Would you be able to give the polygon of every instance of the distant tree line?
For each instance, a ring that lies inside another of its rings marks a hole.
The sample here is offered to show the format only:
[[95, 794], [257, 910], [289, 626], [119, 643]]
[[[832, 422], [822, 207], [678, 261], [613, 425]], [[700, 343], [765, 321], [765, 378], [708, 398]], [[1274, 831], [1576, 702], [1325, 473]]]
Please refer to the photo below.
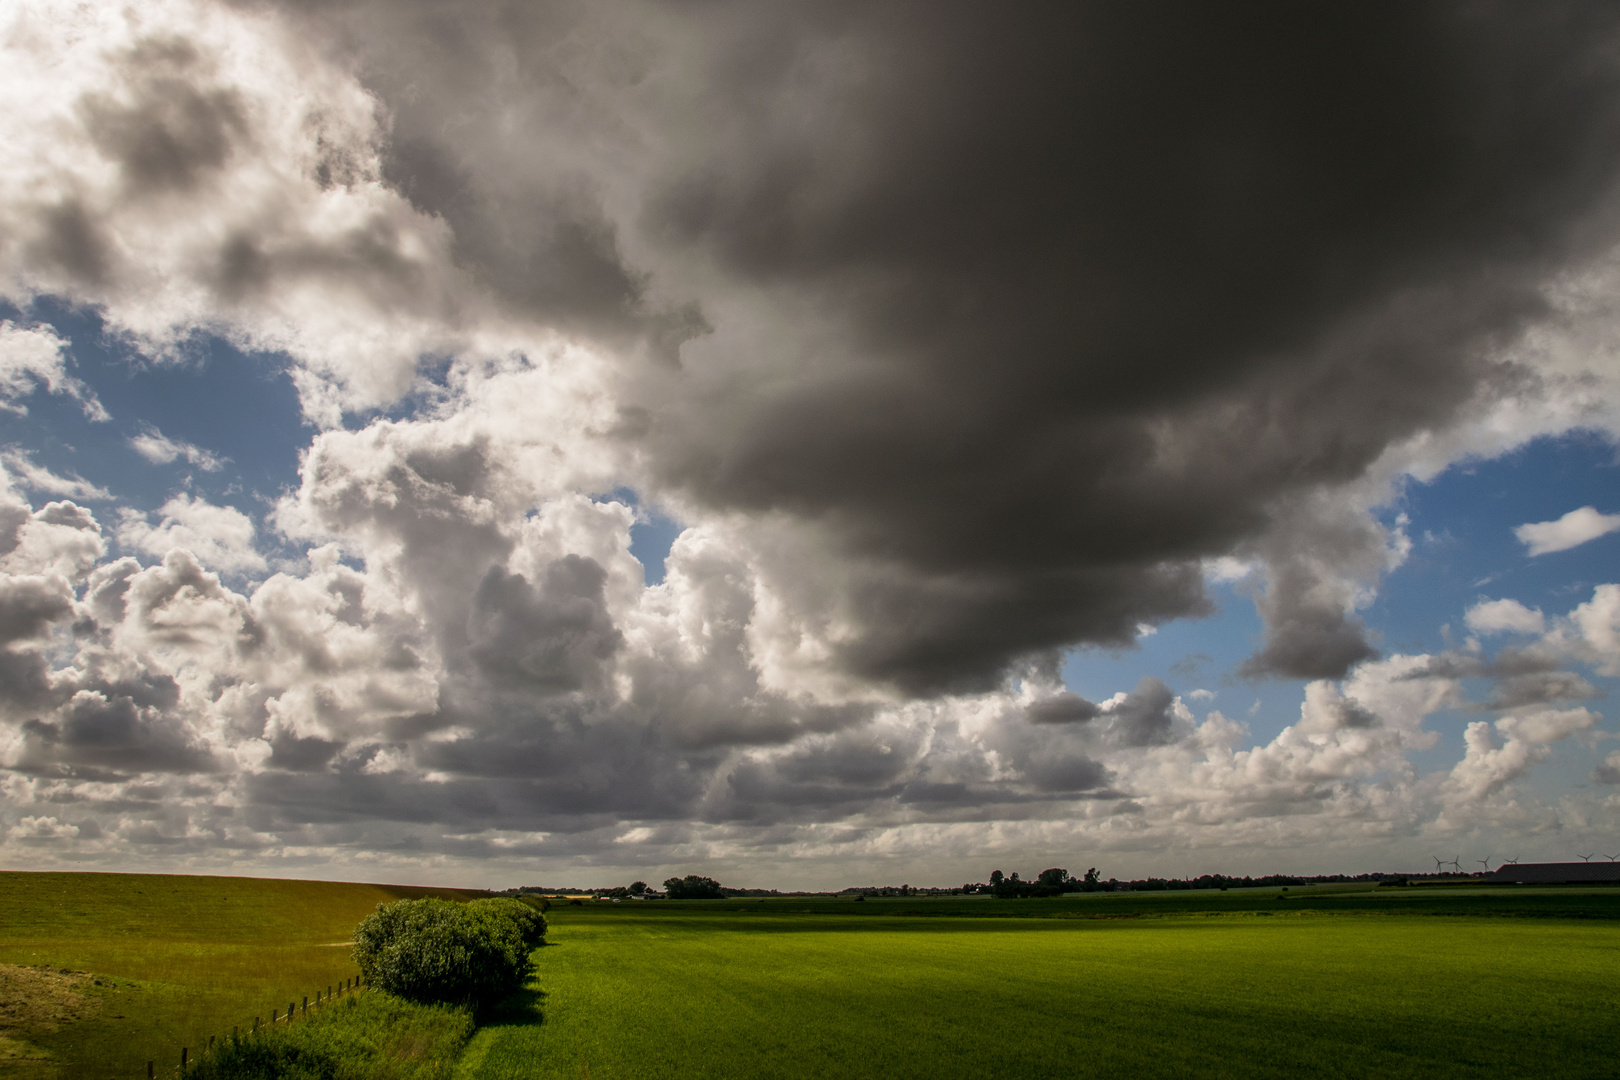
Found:
[[1111, 878], [1104, 882], [1095, 868], [1088, 869], [1080, 878], [1072, 877], [1064, 868], [1050, 868], [1040, 872], [1034, 880], [1021, 880], [1017, 871], [1007, 877], [999, 870], [992, 871], [989, 882], [965, 885], [953, 892], [986, 894], [1005, 899], [1054, 896], [1074, 892], [1119, 891], [1146, 892], [1161, 891], [1222, 890], [1233, 888], [1255, 888], [1353, 882], [1382, 882], [1405, 884], [1405, 875], [1385, 873], [1316, 875], [1303, 876], [1275, 874], [1258, 877], [1209, 874], [1191, 878], [1149, 878], [1124, 881]]
[[[545, 886], [523, 886], [505, 890], [499, 895], [514, 896], [543, 896], [553, 898], [568, 896], [590, 896], [609, 899], [713, 899], [745, 897], [758, 898], [798, 895], [839, 895], [825, 893], [783, 892], [776, 889], [741, 888], [725, 886], [714, 879], [698, 875], [668, 878], [664, 883], [665, 892], [659, 892], [643, 881], [635, 881], [626, 886], [578, 888], [561, 888]], [[931, 890], [948, 892], [953, 890]]]
[[560, 898], [566, 896], [592, 896], [617, 899], [636, 897], [647, 899], [662, 898], [663, 894], [651, 888], [646, 882], [638, 880], [625, 886], [601, 887], [571, 887], [525, 886], [505, 890], [499, 895], [512, 896], [542, 896], [550, 898]]
[[[591, 896], [602, 898], [685, 899], [758, 898], [800, 896], [918, 897], [954, 895], [987, 895], [1005, 899], [1050, 897], [1069, 893], [1123, 891], [1144, 892], [1269, 887], [1358, 882], [1405, 884], [1406, 875], [1390, 873], [1240, 876], [1209, 874], [1188, 878], [1101, 879], [1096, 867], [1074, 877], [1064, 868], [1052, 867], [1025, 881], [1016, 871], [1009, 875], [995, 869], [987, 882], [967, 883], [957, 887], [913, 886], [909, 884], [853, 886], [835, 892], [783, 891], [772, 889], [748, 889], [725, 886], [711, 878], [695, 875], [666, 879], [662, 894], [640, 881], [624, 886], [562, 889], [531, 885], [505, 891], [504, 895]], [[1444, 874], [1435, 876], [1480, 876], [1465, 874]]]
[[1376, 872], [1356, 875], [1275, 875], [1237, 877], [1216, 874], [1182, 879], [1150, 878], [1119, 883], [1119, 888], [1131, 891], [1159, 891], [1296, 886], [1315, 884], [1366, 882], [1405, 882], [1407, 875]]

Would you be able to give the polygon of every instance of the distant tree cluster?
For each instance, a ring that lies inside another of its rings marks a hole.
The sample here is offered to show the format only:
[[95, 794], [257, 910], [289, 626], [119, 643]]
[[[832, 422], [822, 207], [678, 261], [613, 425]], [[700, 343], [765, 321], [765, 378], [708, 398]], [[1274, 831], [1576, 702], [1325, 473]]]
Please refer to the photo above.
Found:
[[615, 899], [638, 898], [647, 898], [649, 894], [649, 888], [646, 882], [638, 880], [627, 886], [590, 890], [593, 895]]
[[502, 895], [519, 896], [543, 896], [554, 898], [590, 896], [600, 899], [711, 899], [743, 897], [773, 897], [804, 894], [785, 894], [775, 889], [753, 889], [726, 887], [711, 878], [695, 875], [668, 878], [664, 883], [665, 891], [659, 892], [643, 881], [635, 881], [626, 886], [575, 888], [556, 888], [544, 886], [524, 886], [508, 890]]
[[952, 887], [914, 886], [909, 884], [847, 887], [834, 894], [823, 894], [807, 893], [795, 895], [833, 895], [842, 896], [854, 894], [856, 898], [871, 897], [933, 897], [971, 894], [982, 891], [989, 892], [989, 885], [968, 883], [961, 886]]
[[543, 942], [548, 924], [538, 908], [521, 900], [502, 897], [458, 903], [437, 899], [403, 900], [383, 905], [361, 922], [355, 931], [353, 955], [367, 984], [414, 1002], [482, 1006], [518, 990], [530, 969], [530, 953]]
[[1108, 889], [1113, 883], [1101, 883], [1097, 869], [1092, 867], [1079, 877], [1072, 877], [1067, 869], [1054, 867], [1040, 872], [1034, 880], [1021, 880], [1017, 871], [1006, 877], [1000, 869], [992, 871], [989, 883], [962, 886], [964, 892], [985, 893], [1004, 899], [1054, 896], [1074, 892], [1090, 892]]
[[680, 878], [671, 877], [664, 882], [667, 897], [672, 900], [693, 899], [724, 899], [729, 893], [717, 881], [711, 878], [695, 875], [688, 875]]

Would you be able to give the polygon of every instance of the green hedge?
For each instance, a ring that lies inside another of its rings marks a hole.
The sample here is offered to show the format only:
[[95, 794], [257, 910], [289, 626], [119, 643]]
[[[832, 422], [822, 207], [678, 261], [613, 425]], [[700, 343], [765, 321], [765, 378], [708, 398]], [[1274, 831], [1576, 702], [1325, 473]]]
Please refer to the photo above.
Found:
[[484, 1006], [519, 989], [530, 970], [529, 953], [543, 942], [547, 923], [537, 910], [516, 899], [496, 898], [460, 904], [437, 899], [405, 900], [381, 906], [361, 923], [355, 933], [354, 957], [368, 985], [416, 1002]]

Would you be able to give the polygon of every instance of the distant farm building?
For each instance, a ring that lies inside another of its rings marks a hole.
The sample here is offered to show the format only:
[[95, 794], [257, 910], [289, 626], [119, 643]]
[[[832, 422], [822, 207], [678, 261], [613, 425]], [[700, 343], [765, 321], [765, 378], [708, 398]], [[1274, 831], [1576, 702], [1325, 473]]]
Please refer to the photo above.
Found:
[[1512, 883], [1548, 884], [1620, 883], [1620, 862], [1591, 863], [1587, 862], [1551, 863], [1500, 866], [1487, 880]]

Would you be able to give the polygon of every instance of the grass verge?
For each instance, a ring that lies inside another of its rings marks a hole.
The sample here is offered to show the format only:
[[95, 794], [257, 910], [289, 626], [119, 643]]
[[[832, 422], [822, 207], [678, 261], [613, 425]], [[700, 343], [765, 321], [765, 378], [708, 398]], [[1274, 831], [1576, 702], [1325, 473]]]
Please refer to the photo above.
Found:
[[340, 1001], [317, 1015], [256, 1034], [229, 1039], [201, 1057], [187, 1075], [196, 1080], [449, 1080], [456, 1059], [473, 1030], [473, 1017], [467, 1009], [411, 1003], [376, 990]]

